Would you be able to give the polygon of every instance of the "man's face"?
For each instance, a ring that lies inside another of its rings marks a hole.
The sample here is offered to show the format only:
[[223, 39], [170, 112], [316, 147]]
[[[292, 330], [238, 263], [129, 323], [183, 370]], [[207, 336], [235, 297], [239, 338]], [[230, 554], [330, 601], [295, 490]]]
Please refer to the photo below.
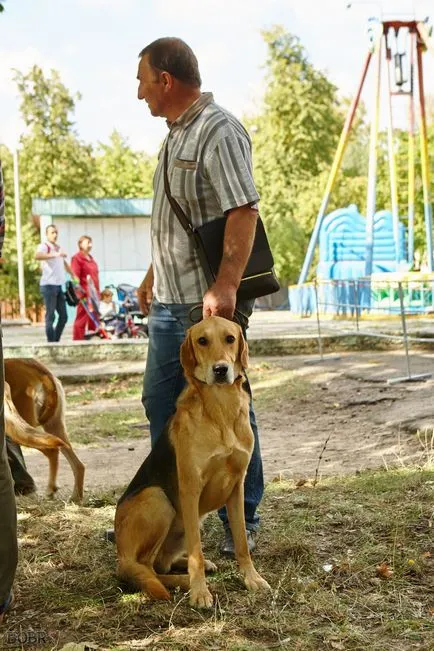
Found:
[[57, 229], [54, 227], [50, 227], [52, 226], [48, 227], [46, 235], [47, 235], [47, 240], [52, 243], [56, 243], [58, 235]]
[[138, 100], [145, 100], [153, 117], [165, 117], [164, 108], [164, 85], [160, 74], [151, 67], [147, 55], [144, 55], [139, 62], [137, 78], [139, 82], [138, 91]]
[[87, 254], [90, 253], [90, 252], [92, 248], [92, 240], [90, 240], [86, 238], [81, 242], [80, 247], [83, 252]]

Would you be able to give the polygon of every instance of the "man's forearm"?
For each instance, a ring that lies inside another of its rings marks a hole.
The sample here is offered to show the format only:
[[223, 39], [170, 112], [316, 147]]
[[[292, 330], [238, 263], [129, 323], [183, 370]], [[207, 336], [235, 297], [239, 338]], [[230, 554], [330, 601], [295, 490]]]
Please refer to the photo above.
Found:
[[258, 211], [247, 206], [232, 210], [228, 213], [225, 231], [223, 255], [216, 281], [219, 285], [232, 287], [238, 289], [244, 271], [250, 256], [254, 240]]
[[54, 252], [46, 253], [39, 252], [35, 254], [35, 259], [38, 260], [42, 260], [55, 259], [53, 258], [59, 257], [57, 253], [58, 252]]

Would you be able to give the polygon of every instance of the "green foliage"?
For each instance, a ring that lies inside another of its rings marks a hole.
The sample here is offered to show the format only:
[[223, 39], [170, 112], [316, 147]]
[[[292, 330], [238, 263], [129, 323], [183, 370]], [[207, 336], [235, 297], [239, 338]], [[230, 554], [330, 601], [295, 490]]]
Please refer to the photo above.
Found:
[[[246, 121], [253, 140], [255, 178], [261, 197], [261, 213], [266, 223], [276, 262], [276, 269], [282, 280], [293, 282], [297, 280], [321, 203], [340, 134], [348, 108], [348, 99], [338, 99], [336, 89], [323, 72], [313, 68], [299, 40], [281, 27], [276, 27], [263, 33], [268, 46], [267, 71], [267, 85], [261, 112]], [[358, 108], [347, 147], [326, 212], [354, 203], [363, 215], [366, 210], [369, 134], [364, 104]], [[395, 138], [400, 217], [405, 225], [408, 212], [407, 172], [408, 162], [408, 137], [406, 133], [396, 131]], [[379, 137], [378, 160], [377, 201], [378, 210], [391, 208], [387, 134], [383, 133]], [[420, 258], [425, 247], [425, 234], [419, 141], [416, 137], [416, 199], [415, 246]], [[432, 103], [427, 99], [429, 151], [434, 151], [434, 125]], [[434, 176], [434, 158], [431, 156], [431, 176]], [[314, 275], [315, 263], [309, 272]]]
[[313, 225], [316, 211], [310, 212], [306, 210], [306, 197], [313, 197], [318, 188], [318, 178], [331, 163], [343, 122], [335, 87], [322, 72], [315, 69], [308, 59], [307, 55], [298, 38], [285, 32], [282, 27], [275, 27], [263, 34], [268, 47], [267, 72], [267, 86], [261, 113], [247, 122], [253, 139], [255, 177], [261, 197], [261, 212], [267, 225], [276, 262], [276, 268], [281, 278], [291, 281], [295, 281], [302, 263], [307, 244], [307, 236]]
[[[11, 152], [4, 146], [0, 146], [0, 155], [4, 177], [5, 193], [6, 230], [3, 251], [4, 262], [0, 276], [0, 295], [3, 300], [16, 300], [18, 296], [18, 278], [16, 237], [13, 171], [13, 160]], [[39, 289], [39, 264], [34, 258], [35, 250], [39, 239], [35, 227], [29, 222], [23, 221], [21, 234], [23, 246], [24, 269], [27, 304], [39, 305], [41, 301]]]
[[[266, 64], [266, 89], [262, 107], [258, 114], [245, 120], [253, 141], [255, 179], [261, 198], [261, 213], [266, 223], [276, 262], [276, 270], [283, 282], [296, 282], [299, 274], [327, 181], [348, 106], [348, 99], [338, 97], [337, 90], [324, 73], [313, 66], [298, 38], [277, 26], [262, 33], [268, 48]], [[115, 129], [106, 143], [99, 143], [96, 149], [78, 139], [74, 128], [73, 115], [79, 94], [73, 94], [63, 85], [58, 72], [52, 70], [47, 77], [39, 67], [35, 66], [26, 74], [17, 71], [15, 77], [21, 98], [21, 112], [28, 131], [21, 138], [20, 161], [20, 181], [26, 289], [30, 301], [39, 302], [39, 266], [33, 258], [39, 235], [31, 220], [31, 200], [36, 197], [46, 198], [63, 196], [124, 197], [153, 196], [152, 180], [157, 158], [132, 149], [126, 139]], [[366, 209], [369, 133], [364, 105], [360, 105], [327, 211], [355, 203], [362, 215]], [[7, 260], [0, 278], [0, 292], [4, 298], [17, 298], [16, 248], [14, 226], [13, 170], [11, 153], [3, 146], [2, 151], [6, 193], [7, 231], [4, 255]], [[407, 181], [408, 137], [406, 133], [396, 132], [396, 157], [401, 219], [407, 215]], [[386, 134], [380, 134], [378, 161], [377, 207], [390, 209], [390, 188]], [[419, 141], [416, 137], [416, 202], [415, 247], [421, 252], [425, 247], [425, 233], [419, 147]], [[429, 150], [434, 151], [434, 112], [429, 97], [427, 101]], [[431, 157], [431, 174], [434, 178], [434, 157]]]
[[99, 144], [99, 152], [96, 158], [97, 169], [99, 180], [99, 190], [104, 197], [135, 197], [152, 196], [153, 191], [152, 184], [153, 173], [157, 161], [142, 152], [132, 151], [126, 139], [115, 129], [111, 134], [109, 144]]
[[95, 195], [95, 190], [98, 185], [96, 167], [91, 146], [81, 142], [75, 133], [71, 116], [75, 109], [75, 100], [80, 98], [79, 94], [73, 96], [63, 84], [57, 71], [52, 70], [49, 77], [45, 77], [43, 72], [38, 66], [34, 66], [27, 74], [16, 71], [15, 78], [21, 98], [20, 112], [29, 131], [21, 137], [20, 174], [22, 193], [21, 199], [23, 215], [29, 216], [31, 212], [31, 197], [90, 196]]
[[[409, 137], [407, 132], [400, 130], [394, 131], [395, 159], [397, 178], [399, 210], [400, 218], [407, 227], [408, 203], [408, 151]], [[426, 249], [426, 235], [424, 217], [424, 211], [422, 177], [419, 134], [417, 134], [414, 141], [415, 152], [415, 251], [419, 259], [423, 259]], [[391, 210], [391, 200], [389, 166], [387, 143], [387, 134], [383, 133], [380, 137], [378, 163], [377, 192], [377, 206]], [[434, 125], [433, 116], [428, 112], [427, 119], [428, 150], [431, 154], [430, 163], [431, 192], [434, 175]]]
[[[20, 138], [19, 164], [24, 268], [27, 304], [40, 305], [41, 301], [39, 288], [40, 268], [34, 256], [40, 235], [32, 220], [31, 203], [33, 198], [70, 197], [129, 197], [151, 195], [154, 161], [143, 153], [132, 151], [120, 134], [114, 130], [108, 145], [100, 144], [98, 153], [95, 157], [92, 147], [78, 139], [72, 118], [79, 95], [72, 95], [61, 81], [58, 72], [53, 70], [47, 77], [37, 65], [26, 74], [16, 71], [15, 78], [21, 98], [20, 110], [28, 131]], [[12, 154], [3, 146], [1, 152], [4, 173], [6, 200], [6, 239], [4, 249], [5, 262], [0, 279], [0, 295], [7, 300], [16, 300], [18, 295], [18, 279]]]

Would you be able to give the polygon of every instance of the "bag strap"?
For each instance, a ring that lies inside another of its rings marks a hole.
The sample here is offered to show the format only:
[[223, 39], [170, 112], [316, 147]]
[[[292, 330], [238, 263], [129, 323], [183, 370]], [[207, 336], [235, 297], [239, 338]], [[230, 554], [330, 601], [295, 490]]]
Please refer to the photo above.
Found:
[[195, 242], [195, 248], [197, 248], [197, 244], [194, 235], [194, 229], [191, 223], [188, 219], [180, 205], [171, 194], [167, 170], [168, 170], [168, 149], [169, 137], [168, 135], [164, 151], [164, 187], [167, 198], [181, 225], [187, 233], [189, 237], [193, 237], [193, 241]]

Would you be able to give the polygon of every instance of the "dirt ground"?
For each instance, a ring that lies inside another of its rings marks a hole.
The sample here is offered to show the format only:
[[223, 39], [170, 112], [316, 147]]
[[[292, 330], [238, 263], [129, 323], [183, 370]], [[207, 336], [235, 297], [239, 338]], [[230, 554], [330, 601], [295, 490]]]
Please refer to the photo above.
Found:
[[[434, 455], [434, 415], [433, 380], [387, 384], [387, 380], [407, 376], [405, 356], [398, 352], [371, 352], [341, 354], [340, 360], [327, 357], [316, 365], [313, 358], [305, 357], [253, 358], [251, 362], [254, 369], [253, 389], [258, 398], [256, 410], [259, 426], [266, 482], [279, 475], [294, 479], [350, 473], [370, 468], [415, 464], [427, 460], [427, 454]], [[75, 447], [86, 467], [85, 485], [88, 492], [104, 488], [109, 491], [128, 483], [150, 448], [149, 431], [143, 423], [143, 438], [110, 442], [101, 447]], [[78, 411], [89, 414], [97, 410], [128, 410], [137, 407], [137, 399], [128, 398], [124, 400], [107, 400], [89, 404], [68, 406], [67, 418]], [[25, 450], [29, 470], [42, 490], [47, 480], [47, 462], [44, 456], [35, 450]], [[434, 372], [434, 353], [411, 353], [411, 375]], [[67, 497], [72, 487], [72, 475], [66, 462], [62, 457], [59, 471], [60, 497]], [[261, 383], [261, 367], [268, 369], [266, 388]], [[270, 380], [270, 369], [276, 368], [276, 381]], [[291, 381], [279, 380], [290, 369]]]

